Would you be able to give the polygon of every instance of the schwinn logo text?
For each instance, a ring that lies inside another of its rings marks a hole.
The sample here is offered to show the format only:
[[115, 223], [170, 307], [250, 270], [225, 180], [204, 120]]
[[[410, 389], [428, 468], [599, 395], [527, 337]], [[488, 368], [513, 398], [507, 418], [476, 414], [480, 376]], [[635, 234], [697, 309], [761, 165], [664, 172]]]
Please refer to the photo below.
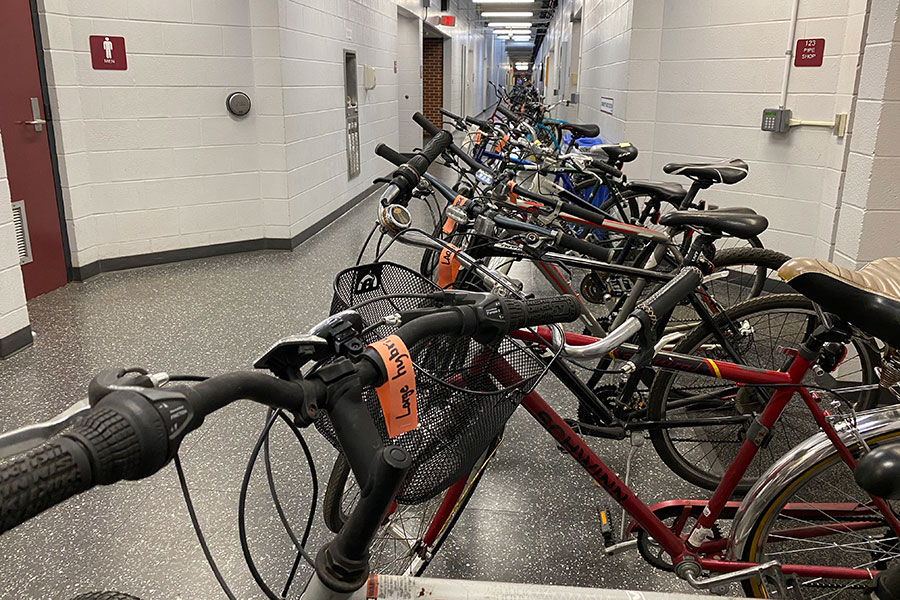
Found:
[[567, 433], [561, 426], [555, 423], [553, 418], [549, 413], [542, 411], [536, 415], [540, 422], [567, 453], [571, 455], [578, 463], [582, 465], [592, 478], [618, 502], [624, 502], [629, 496], [599, 461], [595, 460], [583, 446], [583, 442]]

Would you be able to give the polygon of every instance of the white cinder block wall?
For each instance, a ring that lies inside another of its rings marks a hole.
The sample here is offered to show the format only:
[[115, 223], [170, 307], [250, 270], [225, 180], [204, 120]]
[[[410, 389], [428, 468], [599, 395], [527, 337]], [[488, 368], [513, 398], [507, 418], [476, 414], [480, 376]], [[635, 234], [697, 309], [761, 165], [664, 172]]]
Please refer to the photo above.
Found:
[[[58, 120], [58, 147], [62, 184], [74, 266], [80, 268], [119, 257], [246, 240], [275, 239], [275, 247], [290, 247], [290, 239], [311, 234], [318, 223], [369, 187], [373, 178], [387, 171], [387, 164], [372, 153], [379, 140], [397, 146], [399, 74], [393, 72], [393, 62], [398, 59], [398, 4], [420, 18], [425, 15], [420, 2], [406, 0], [158, 0], [154, 2], [87, 3], [74, 0], [42, 0], [41, 15], [52, 106]], [[361, 175], [348, 179], [344, 119], [343, 49], [357, 51], [361, 155]], [[472, 63], [493, 40], [471, 26], [464, 4], [453, 3], [458, 25], [451, 29], [451, 108], [460, 106], [461, 45], [472, 50]], [[91, 69], [88, 40], [93, 35], [124, 35], [128, 54], [128, 71], [96, 71]], [[230, 116], [223, 105], [228, 92], [246, 90], [253, 102], [252, 112], [242, 120]], [[483, 97], [471, 91], [484, 85], [483, 70], [470, 66], [471, 115], [484, 108]], [[362, 64], [373, 65], [378, 83], [373, 91], [363, 90]]]
[[844, 266], [854, 267], [880, 257], [900, 255], [898, 236], [900, 229], [900, 196], [896, 182], [897, 174], [900, 170], [900, 140], [897, 133], [900, 129], [900, 2], [896, 0], [880, 0], [873, 3], [867, 33], [852, 135], [842, 196], [835, 228], [835, 262]]
[[8, 184], [6, 166], [2, 143], [0, 138], [0, 340], [29, 326], [29, 318], [26, 304], [24, 288], [12, 219], [11, 198]]
[[[632, 178], [665, 179], [661, 167], [668, 162], [741, 157], [750, 164], [750, 177], [735, 186], [716, 186], [703, 195], [715, 204], [751, 206], [768, 216], [772, 224], [764, 239], [768, 245], [793, 255], [830, 256], [846, 143], [826, 129], [796, 128], [785, 136], [759, 131], [762, 109], [778, 105], [792, 2], [785, 0], [741, 4], [716, 0], [573, 0], [561, 4], [547, 40], [561, 39], [571, 27], [568, 16], [583, 7], [579, 121], [600, 123], [602, 136], [612, 142], [628, 140], [636, 144], [642, 155], [626, 169]], [[796, 38], [824, 37], [826, 42], [824, 66], [815, 68], [792, 68], [787, 105], [798, 119], [824, 121], [851, 108], [866, 6], [864, 0], [801, 0]], [[614, 115], [600, 113], [600, 96], [614, 98]]]

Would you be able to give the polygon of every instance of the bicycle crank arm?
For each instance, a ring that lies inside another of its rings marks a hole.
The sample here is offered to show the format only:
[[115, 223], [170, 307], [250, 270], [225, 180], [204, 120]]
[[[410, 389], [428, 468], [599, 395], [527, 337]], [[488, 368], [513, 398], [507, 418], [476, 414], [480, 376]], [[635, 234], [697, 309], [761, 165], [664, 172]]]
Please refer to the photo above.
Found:
[[606, 556], [611, 556], [616, 555], [637, 548], [638, 543], [637, 539], [630, 539], [608, 546], [604, 546], [603, 550]]

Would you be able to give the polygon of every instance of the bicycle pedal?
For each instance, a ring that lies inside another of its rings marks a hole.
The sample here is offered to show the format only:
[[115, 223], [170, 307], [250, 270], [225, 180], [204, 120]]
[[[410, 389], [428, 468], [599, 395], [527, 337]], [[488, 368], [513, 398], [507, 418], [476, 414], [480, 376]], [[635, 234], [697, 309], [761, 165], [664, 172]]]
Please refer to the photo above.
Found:
[[601, 508], [599, 511], [599, 516], [601, 529], [601, 533], [604, 543], [604, 547], [608, 548], [616, 544], [616, 540], [613, 531], [611, 520], [607, 511]]

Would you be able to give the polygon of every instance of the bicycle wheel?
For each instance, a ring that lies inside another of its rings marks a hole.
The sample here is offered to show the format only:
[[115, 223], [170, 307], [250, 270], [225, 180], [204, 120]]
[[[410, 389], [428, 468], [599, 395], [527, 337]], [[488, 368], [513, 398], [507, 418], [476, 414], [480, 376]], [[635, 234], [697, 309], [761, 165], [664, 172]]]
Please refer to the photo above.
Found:
[[[715, 488], [734, 459], [744, 439], [744, 433], [767, 399], [766, 392], [760, 388], [738, 387], [734, 383], [686, 372], [661, 372], [655, 376], [649, 395], [648, 417], [652, 421], [668, 421], [664, 428], [650, 430], [650, 438], [661, 459], [677, 474], [689, 482], [711, 490]], [[798, 294], [778, 294], [751, 299], [716, 315], [714, 322], [748, 366], [776, 370], [782, 367], [786, 358], [781, 348], [798, 348], [802, 341], [811, 334], [818, 321], [812, 302]], [[798, 399], [788, 403], [767, 446], [760, 449], [738, 486], [736, 493], [745, 493], [756, 479], [783, 453], [819, 430], [804, 403]], [[875, 384], [879, 380], [874, 368], [881, 360], [865, 338], [853, 338], [843, 361], [832, 374], [841, 386]], [[710, 328], [705, 324], [695, 328], [674, 347], [674, 352], [732, 362]], [[679, 426], [678, 421], [740, 416], [746, 417], [741, 423]], [[878, 391], [873, 389], [854, 396], [859, 411], [871, 408], [877, 403]], [[814, 385], [811, 373], [805, 383]]]
[[[464, 481], [458, 482], [462, 489], [453, 505], [442, 515], [437, 515], [446, 495], [445, 493], [417, 505], [396, 504], [392, 512], [387, 516], [370, 549], [370, 566], [373, 573], [420, 576], [449, 535], [480, 481], [486, 467], [501, 442], [499, 436], [488, 447], [475, 464], [469, 475]], [[343, 527], [358, 498], [359, 490], [345, 457], [342, 453], [336, 460], [329, 479], [323, 501], [323, 518], [330, 531], [337, 533]], [[429, 533], [433, 540], [424, 540]]]
[[[884, 569], [900, 560], [900, 541], [866, 493], [856, 485], [851, 470], [832, 449], [830, 454], [789, 482], [766, 508], [747, 538], [742, 559], [754, 562], [777, 560], [782, 563], [819, 566]], [[819, 577], [797, 577], [802, 595], [805, 600], [857, 598], [863, 597], [867, 580], [830, 579]], [[745, 592], [752, 597], [773, 597], [774, 590], [758, 577], [743, 582]], [[822, 504], [838, 504], [854, 507], [852, 516], [839, 517], [822, 509]], [[866, 442], [873, 446], [900, 437], [900, 429]], [[900, 504], [889, 500], [889, 505], [896, 516]], [[819, 529], [813, 534], [799, 533], [812, 527]], [[859, 456], [859, 446], [850, 447], [855, 456]], [[841, 524], [855, 523], [852, 529]]]
[[704, 284], [707, 289], [723, 307], [727, 308], [762, 294], [768, 281], [769, 272], [777, 271], [790, 257], [782, 253], [767, 249], [748, 246], [746, 247], [734, 247], [717, 251], [714, 260], [715, 270], [712, 275], [704, 279]]

